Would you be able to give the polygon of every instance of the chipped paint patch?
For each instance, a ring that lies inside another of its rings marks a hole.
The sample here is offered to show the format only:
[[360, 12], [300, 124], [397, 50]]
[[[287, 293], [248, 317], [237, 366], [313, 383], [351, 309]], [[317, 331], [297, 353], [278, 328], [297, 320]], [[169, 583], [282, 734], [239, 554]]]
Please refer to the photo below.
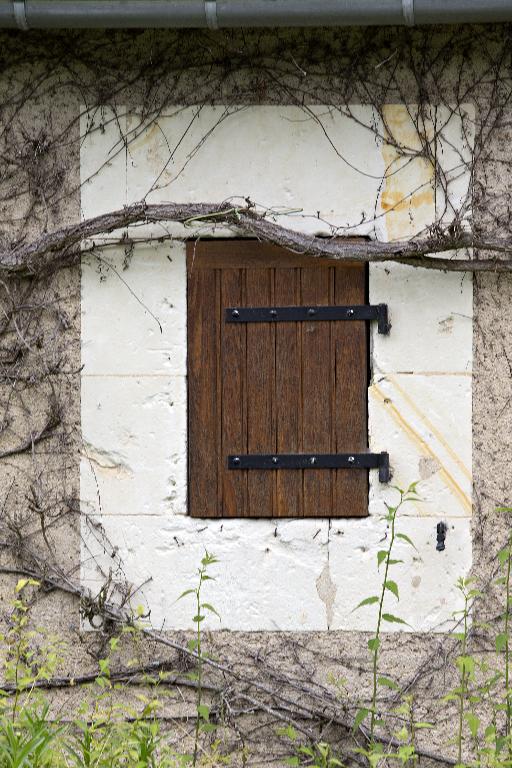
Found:
[[333, 620], [334, 603], [335, 603], [337, 588], [331, 577], [329, 562], [328, 560], [325, 564], [323, 569], [316, 581], [316, 586], [318, 594], [325, 606], [327, 623], [328, 630], [332, 626]]

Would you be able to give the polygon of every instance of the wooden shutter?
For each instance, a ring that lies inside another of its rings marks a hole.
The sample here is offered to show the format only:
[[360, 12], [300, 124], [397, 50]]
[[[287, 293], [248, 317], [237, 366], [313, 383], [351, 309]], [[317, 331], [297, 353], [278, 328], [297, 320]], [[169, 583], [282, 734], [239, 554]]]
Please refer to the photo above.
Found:
[[188, 292], [189, 493], [189, 513], [195, 517], [360, 517], [368, 515], [368, 469], [229, 470], [226, 465], [229, 454], [317, 452], [321, 453], [364, 452], [367, 448], [367, 330], [365, 322], [294, 322], [231, 324], [225, 322], [225, 308], [236, 306], [251, 307], [365, 304], [365, 265], [338, 263], [293, 254], [280, 248], [251, 241], [212, 241], [187, 244]]

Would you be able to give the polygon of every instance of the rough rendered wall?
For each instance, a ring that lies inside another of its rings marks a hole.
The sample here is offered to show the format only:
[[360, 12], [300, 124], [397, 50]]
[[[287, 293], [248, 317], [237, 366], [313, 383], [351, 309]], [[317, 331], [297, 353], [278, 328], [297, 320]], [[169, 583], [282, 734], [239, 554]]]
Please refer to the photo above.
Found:
[[[210, 632], [211, 655], [258, 680], [267, 675], [296, 700], [315, 702], [310, 690], [333, 689], [333, 677], [342, 678], [352, 699], [346, 717], [354, 716], [353, 701], [364, 697], [368, 683], [367, 632], [374, 626], [370, 610], [350, 613], [357, 600], [373, 591], [376, 549], [386, 532], [378, 517], [388, 493], [372, 478], [368, 520], [306, 521], [191, 521], [186, 514], [186, 357], [184, 236], [228, 236], [218, 227], [171, 229], [176, 239], [160, 241], [170, 227], [131, 230], [132, 240], [83, 256], [80, 299], [76, 270], [58, 278], [66, 310], [50, 340], [65, 332], [71, 344], [59, 382], [66, 395], [65, 452], [60, 442], [50, 448], [52, 487], [63, 488], [70, 517], [60, 517], [47, 535], [68, 582], [79, 579], [97, 593], [108, 578], [127, 578], [137, 590], [131, 602], [151, 605], [153, 625], [181, 644], [192, 615], [191, 606], [174, 600], [190, 583], [204, 545], [221, 556], [216, 587], [209, 594], [222, 615], [221, 631]], [[386, 239], [411, 235], [434, 220], [446, 203], [422, 160], [401, 167], [389, 146], [383, 148], [363, 130], [322, 112], [337, 152], [314, 120], [304, 120], [285, 87], [273, 91], [258, 79], [220, 78], [210, 93], [201, 79], [151, 81], [152, 66], [179, 55], [186, 33], [118, 34], [55, 36], [1, 37], [21, 82], [23, 56], [70, 67], [30, 107], [54, 138], [66, 123], [72, 126], [59, 145], [64, 193], [58, 210], [31, 223], [37, 233], [80, 218], [88, 216], [140, 199], [157, 182], [147, 199], [220, 200], [249, 194], [258, 204], [276, 208], [277, 221], [311, 232], [330, 232], [326, 220], [341, 229]], [[509, 309], [512, 287], [510, 275], [456, 275], [385, 264], [370, 267], [370, 299], [389, 303], [393, 326], [389, 340], [372, 333], [372, 383], [369, 394], [371, 448], [389, 450], [397, 484], [419, 480], [424, 502], [405, 510], [402, 529], [414, 539], [419, 552], [400, 547], [405, 563], [398, 579], [404, 595], [398, 609], [413, 629], [383, 637], [383, 671], [405, 683], [414, 681], [422, 715], [427, 718], [432, 696], [451, 686], [443, 666], [453, 642], [444, 634], [457, 603], [453, 582], [472, 569], [487, 585], [495, 571], [495, 556], [508, 530], [493, 511], [497, 504], [510, 503], [510, 419], [512, 332]], [[503, 110], [485, 141], [459, 132], [455, 114], [433, 141], [447, 176], [475, 140], [479, 151], [473, 212], [481, 229], [508, 233], [509, 165], [487, 158], [486, 153], [506, 159], [510, 143], [510, 113]], [[91, 631], [75, 600], [45, 591], [35, 608], [37, 621], [62, 632], [69, 644], [66, 660], [68, 674], [94, 670], [96, 657], [104, 652], [105, 634]], [[297, 32], [275, 47], [286, 62], [318, 65], [319, 41], [325, 40], [325, 69], [357, 40], [360, 33]], [[27, 473], [24, 458], [4, 464], [5, 509], [26, 513], [28, 493], [20, 481]], [[168, 151], [190, 113], [166, 109], [154, 120], [147, 117], [160, 96], [169, 104], [182, 103], [186, 92], [189, 105], [207, 99], [170, 165]], [[385, 94], [387, 119], [407, 142], [410, 124], [402, 104], [414, 105], [412, 77], [400, 93]], [[373, 74], [400, 50], [401, 32], [387, 30], [371, 53]], [[461, 86], [458, 70], [448, 69], [432, 90], [433, 103], [442, 87], [445, 105]], [[226, 116], [204, 144], [196, 145], [223, 104], [247, 103], [253, 107]], [[494, 96], [484, 83], [478, 93], [480, 103], [464, 105], [469, 115], [482, 115]], [[168, 701], [167, 713], [182, 715], [195, 711], [191, 694]], [[441, 519], [449, 523], [446, 551], [435, 552], [435, 524]], [[455, 208], [469, 181], [458, 169], [450, 180]], [[224, 33], [198, 37], [194, 49], [209, 53]], [[253, 38], [234, 34], [229, 39], [234, 60]], [[271, 754], [252, 759], [250, 765], [268, 765], [287, 752], [273, 745]], [[80, 472], [82, 551], [78, 555], [76, 498]], [[261, 50], [270, 57], [278, 33], [262, 33]], [[128, 72], [133, 81], [117, 104], [117, 81]], [[328, 85], [351, 95], [350, 74]], [[167, 651], [151, 646], [141, 652], [153, 661], [164, 658]], [[356, 227], [376, 204], [375, 228]], [[35, 524], [24, 539], [32, 547], [41, 544]], [[498, 612], [490, 599], [477, 609], [488, 618]], [[3, 90], [18, 87], [11, 68], [2, 81]], [[3, 595], [11, 593], [17, 576], [2, 577]], [[423, 737], [444, 745], [443, 727]], [[171, 664], [186, 670], [186, 660], [176, 651]], [[82, 695], [76, 687], [59, 695], [75, 701]], [[381, 186], [382, 170], [394, 165], [396, 172]], [[50, 460], [33, 450], [37, 471]], [[257, 747], [276, 734], [273, 721]], [[21, 485], [15, 499], [9, 491], [13, 477]], [[12, 565], [14, 558], [2, 548], [2, 564]], [[80, 351], [77, 332], [80, 314], [83, 328]], [[142, 130], [138, 133], [141, 103], [145, 103]], [[368, 116], [368, 107], [356, 107], [353, 113]], [[153, 243], [132, 242], [151, 234]], [[78, 383], [81, 351], [81, 404]]]

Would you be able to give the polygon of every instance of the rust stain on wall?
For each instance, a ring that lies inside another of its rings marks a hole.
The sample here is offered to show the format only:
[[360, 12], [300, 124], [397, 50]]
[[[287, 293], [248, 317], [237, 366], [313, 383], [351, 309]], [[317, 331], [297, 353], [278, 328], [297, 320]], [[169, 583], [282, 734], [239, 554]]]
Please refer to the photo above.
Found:
[[[390, 143], [384, 143], [382, 150], [386, 175], [380, 201], [381, 209], [385, 215], [387, 233], [390, 240], [407, 238], [421, 231], [435, 221], [435, 175], [432, 163], [427, 158], [414, 155], [422, 150], [422, 145], [415, 122], [415, 108], [407, 105], [393, 104], [384, 106], [383, 114]], [[433, 134], [433, 125], [426, 125], [421, 129], [429, 140]]]

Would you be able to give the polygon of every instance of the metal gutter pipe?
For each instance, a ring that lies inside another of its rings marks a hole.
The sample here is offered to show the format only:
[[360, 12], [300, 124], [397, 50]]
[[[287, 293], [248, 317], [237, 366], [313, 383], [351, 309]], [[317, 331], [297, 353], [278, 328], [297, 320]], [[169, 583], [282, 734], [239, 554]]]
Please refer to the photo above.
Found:
[[0, 0], [0, 28], [36, 29], [81, 28], [223, 28], [258, 27], [365, 26], [508, 22], [512, 20], [512, 0]]

